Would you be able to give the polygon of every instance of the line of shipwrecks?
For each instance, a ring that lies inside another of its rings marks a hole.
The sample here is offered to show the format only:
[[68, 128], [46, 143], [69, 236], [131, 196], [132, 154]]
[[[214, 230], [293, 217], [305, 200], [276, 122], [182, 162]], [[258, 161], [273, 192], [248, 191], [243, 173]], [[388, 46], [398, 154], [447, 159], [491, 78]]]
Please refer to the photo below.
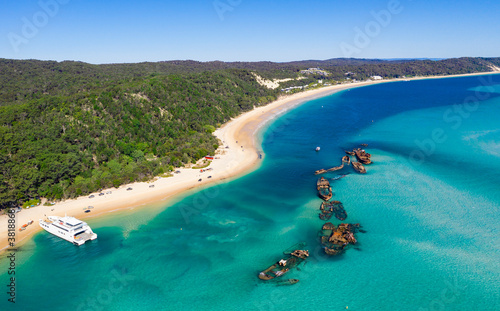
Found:
[[[342, 253], [349, 245], [353, 245], [357, 243], [354, 235], [358, 230], [360, 226], [359, 224], [349, 224], [341, 223], [337, 228], [332, 222], [326, 222], [323, 226], [319, 234], [321, 244], [323, 247], [325, 254], [330, 255], [337, 255]], [[321, 204], [319, 218], [322, 220], [329, 220], [334, 215], [338, 219], [342, 221], [347, 218], [347, 214], [341, 202], [334, 200], [330, 201], [321, 195], [320, 189], [318, 189], [318, 195], [324, 200]], [[321, 185], [325, 188], [327, 187], [331, 189], [329, 182], [322, 176], [318, 182], [318, 184], [321, 180]]]
[[[337, 219], [344, 221], [347, 217], [347, 213], [344, 208], [342, 202], [334, 200], [328, 201], [333, 197], [333, 192], [331, 186], [329, 182], [326, 178], [322, 177], [317, 181], [317, 186], [318, 196], [324, 201], [321, 203], [319, 217], [322, 220], [329, 220], [334, 214]], [[328, 189], [328, 195], [325, 195], [325, 189]]]
[[[371, 160], [371, 155], [364, 150], [360, 148], [356, 148], [351, 151], [345, 151], [346, 156], [342, 157], [341, 161], [341, 165], [333, 167], [329, 169], [320, 169], [315, 171], [315, 175], [317, 175], [335, 171], [342, 169], [344, 166], [344, 164], [350, 165], [352, 164], [353, 169], [359, 173], [366, 174], [366, 170], [363, 164], [367, 165], [372, 163]], [[357, 161], [351, 161], [350, 156], [354, 156]], [[366, 147], [366, 144], [361, 145]]]
[[[326, 222], [322, 227], [319, 233], [320, 242], [323, 247], [325, 254], [333, 256], [343, 253], [349, 245], [353, 245], [357, 243], [355, 233], [364, 231], [360, 229], [361, 225], [357, 224], [342, 223], [337, 226], [330, 222]], [[259, 273], [259, 279], [266, 281], [275, 280], [275, 285], [289, 285], [297, 283], [299, 279], [276, 280], [306, 260], [309, 255], [309, 250], [299, 249], [306, 245], [304, 243], [288, 252], [284, 252], [284, 257], [266, 269]], [[335, 200], [329, 201], [333, 196], [333, 191], [329, 181], [326, 178], [322, 177], [318, 179], [316, 186], [318, 195], [323, 201], [320, 207], [319, 219], [324, 220], [330, 220], [333, 215], [338, 219], [343, 221], [347, 218], [347, 214], [342, 203]], [[350, 151], [345, 151], [346, 155], [341, 160], [341, 165], [327, 169], [322, 169], [315, 171], [315, 175], [336, 171], [344, 168], [344, 164], [350, 165], [351, 163], [355, 171], [363, 174], [366, 173], [365, 165], [371, 164], [371, 155], [361, 148], [357, 148]], [[354, 156], [357, 161], [351, 161], [350, 156]], [[366, 144], [361, 144], [362, 147], [366, 147]], [[339, 178], [346, 176], [347, 175], [343, 175]]]
[[[363, 232], [360, 228], [360, 224], [354, 224], [342, 223], [336, 227], [332, 222], [326, 222], [323, 226], [319, 234], [321, 243], [327, 255], [337, 255], [343, 252], [349, 245], [353, 245], [357, 243], [354, 234], [359, 231]], [[347, 214], [342, 203], [336, 200], [329, 201], [333, 195], [332, 187], [326, 178], [322, 177], [317, 181], [317, 187], [318, 195], [323, 201], [320, 207], [319, 219], [327, 221], [333, 216], [339, 220], [343, 221], [347, 218]], [[355, 171], [362, 174], [366, 173], [365, 165], [371, 164], [371, 154], [360, 148], [356, 148], [351, 151], [345, 151], [346, 155], [342, 157], [340, 166], [333, 167], [329, 169], [322, 169], [315, 171], [315, 175], [317, 175], [339, 170], [343, 168], [345, 164], [352, 165]], [[355, 157], [355, 161], [351, 160], [351, 156]], [[366, 144], [362, 144], [361, 147], [366, 147]]]

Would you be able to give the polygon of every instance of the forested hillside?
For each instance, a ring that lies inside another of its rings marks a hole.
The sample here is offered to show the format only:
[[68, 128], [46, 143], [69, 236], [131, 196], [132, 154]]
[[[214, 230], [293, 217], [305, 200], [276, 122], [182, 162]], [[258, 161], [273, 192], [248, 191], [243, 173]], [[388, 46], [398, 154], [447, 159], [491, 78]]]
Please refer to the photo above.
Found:
[[[133, 181], [148, 179], [183, 163], [189, 163], [215, 151], [218, 143], [212, 133], [216, 127], [243, 112], [276, 99], [276, 92], [260, 86], [248, 70], [226, 70], [182, 75], [161, 75], [110, 83], [100, 83], [87, 72], [83, 72], [84, 78], [75, 77], [70, 81], [60, 78], [68, 87], [50, 83], [46, 90], [39, 91], [34, 88], [31, 97], [27, 87], [18, 96], [3, 90], [4, 97], [19, 96], [0, 108], [0, 203], [6, 204], [40, 196], [55, 199], [68, 198]], [[69, 79], [71, 74], [63, 74]]]
[[282, 78], [295, 78], [301, 76], [300, 71], [312, 67], [319, 67], [329, 72], [329, 76], [309, 75], [306, 79], [284, 82], [282, 86], [306, 85], [320, 79], [336, 83], [345, 82], [347, 71], [353, 74], [349, 76], [361, 81], [375, 74], [387, 78], [491, 71], [491, 65], [500, 66], [500, 58], [462, 58], [436, 61], [426, 60], [400, 60], [396, 61], [352, 59], [335, 59], [323, 61], [306, 61], [283, 63], [261, 62], [214, 62], [176, 61], [152, 63], [95, 65], [69, 61], [63, 62], [28, 60], [0, 60], [0, 207], [16, 205], [32, 198], [45, 197], [55, 200], [69, 198], [137, 180], [146, 180], [214, 152], [219, 144], [211, 133], [220, 125], [240, 113], [270, 102], [279, 96], [280, 91], [267, 88], [257, 83], [254, 72], [267, 79]]

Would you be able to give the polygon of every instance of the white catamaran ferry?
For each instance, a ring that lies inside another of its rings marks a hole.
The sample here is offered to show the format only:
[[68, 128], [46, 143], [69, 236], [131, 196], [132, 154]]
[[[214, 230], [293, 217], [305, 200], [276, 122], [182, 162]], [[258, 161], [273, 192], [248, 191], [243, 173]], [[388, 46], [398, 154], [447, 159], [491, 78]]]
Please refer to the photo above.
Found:
[[84, 244], [88, 240], [95, 240], [97, 236], [88, 225], [88, 224], [84, 222], [73, 217], [67, 216], [63, 217], [53, 216], [47, 216], [48, 220], [44, 220], [40, 219], [39, 223], [42, 228], [51, 233], [76, 245], [80, 245]]

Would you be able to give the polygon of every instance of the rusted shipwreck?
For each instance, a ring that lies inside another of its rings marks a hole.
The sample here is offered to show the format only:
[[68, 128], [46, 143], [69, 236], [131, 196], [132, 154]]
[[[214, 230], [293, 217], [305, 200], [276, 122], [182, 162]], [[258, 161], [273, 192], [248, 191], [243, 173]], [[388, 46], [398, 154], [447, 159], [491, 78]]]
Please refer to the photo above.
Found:
[[334, 201], [336, 200], [328, 202], [325, 201], [321, 203], [319, 218], [323, 220], [329, 220], [334, 214], [337, 219], [338, 219], [342, 221], [346, 219], [347, 218], [347, 214], [344, 208], [342, 203], [339, 201]]
[[328, 222], [323, 225], [320, 235], [320, 240], [326, 254], [329, 255], [339, 255], [350, 245], [356, 244], [357, 241], [354, 235], [359, 229], [360, 225], [358, 224], [348, 224], [342, 223], [337, 227], [330, 222]]
[[326, 201], [330, 200], [332, 198], [333, 194], [332, 189], [328, 180], [323, 177], [321, 177], [317, 182], [317, 186], [318, 196], [322, 199]]
[[[295, 250], [289, 254], [284, 258], [280, 260], [263, 271], [259, 273], [258, 277], [262, 280], [271, 280], [282, 276], [293, 268], [297, 266], [305, 260], [306, 260], [309, 255], [309, 250]], [[297, 283], [295, 282], [291, 282], [292, 284]], [[291, 280], [294, 281], [294, 279]]]
[[366, 173], [366, 168], [359, 162], [354, 162], [356, 161], [352, 162], [352, 165], [354, 169], [355, 170], [359, 173], [364, 174]]
[[347, 163], [347, 165], [350, 165], [351, 161], [349, 156], [348, 155], [344, 155], [346, 156], [342, 157], [342, 163]]
[[371, 164], [371, 154], [368, 153], [364, 150], [360, 148], [358, 148], [353, 150], [355, 156], [358, 161], [363, 164]]

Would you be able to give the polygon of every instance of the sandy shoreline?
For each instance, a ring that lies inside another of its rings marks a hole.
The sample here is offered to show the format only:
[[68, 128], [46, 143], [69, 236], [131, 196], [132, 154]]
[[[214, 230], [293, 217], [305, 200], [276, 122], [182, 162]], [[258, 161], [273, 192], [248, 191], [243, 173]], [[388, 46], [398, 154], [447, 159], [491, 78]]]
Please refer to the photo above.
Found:
[[[185, 168], [177, 169], [180, 173], [168, 178], [161, 178], [151, 182], [143, 182], [123, 185], [118, 188], [106, 189], [102, 193], [109, 191], [113, 193], [101, 196], [93, 192], [94, 198], [84, 197], [64, 201], [51, 206], [40, 206], [20, 211], [15, 218], [16, 223], [15, 236], [16, 246], [20, 245], [35, 233], [41, 230], [38, 220], [50, 215], [64, 216], [65, 214], [82, 219], [98, 216], [119, 210], [130, 209], [170, 199], [190, 189], [230, 178], [235, 178], [256, 168], [260, 162], [259, 155], [260, 142], [257, 141], [257, 134], [259, 130], [271, 121], [288, 110], [302, 103], [318, 98], [330, 95], [342, 90], [381, 83], [410, 80], [441, 78], [493, 74], [499, 72], [488, 72], [471, 74], [448, 76], [422, 77], [410, 79], [396, 79], [345, 84], [329, 86], [283, 97], [267, 105], [245, 113], [233, 119], [218, 129], [213, 133], [223, 142], [217, 152], [216, 157], [209, 166], [212, 170], [201, 173], [199, 169]], [[0, 251], [8, 248], [8, 215], [0, 215]], [[17, 229], [31, 220], [35, 222], [22, 232]], [[83, 209], [89, 206], [93, 206], [92, 212], [86, 214]], [[134, 190], [128, 191], [129, 186]], [[154, 184], [154, 188], [149, 187]], [[201, 182], [197, 181], [201, 178]]]

